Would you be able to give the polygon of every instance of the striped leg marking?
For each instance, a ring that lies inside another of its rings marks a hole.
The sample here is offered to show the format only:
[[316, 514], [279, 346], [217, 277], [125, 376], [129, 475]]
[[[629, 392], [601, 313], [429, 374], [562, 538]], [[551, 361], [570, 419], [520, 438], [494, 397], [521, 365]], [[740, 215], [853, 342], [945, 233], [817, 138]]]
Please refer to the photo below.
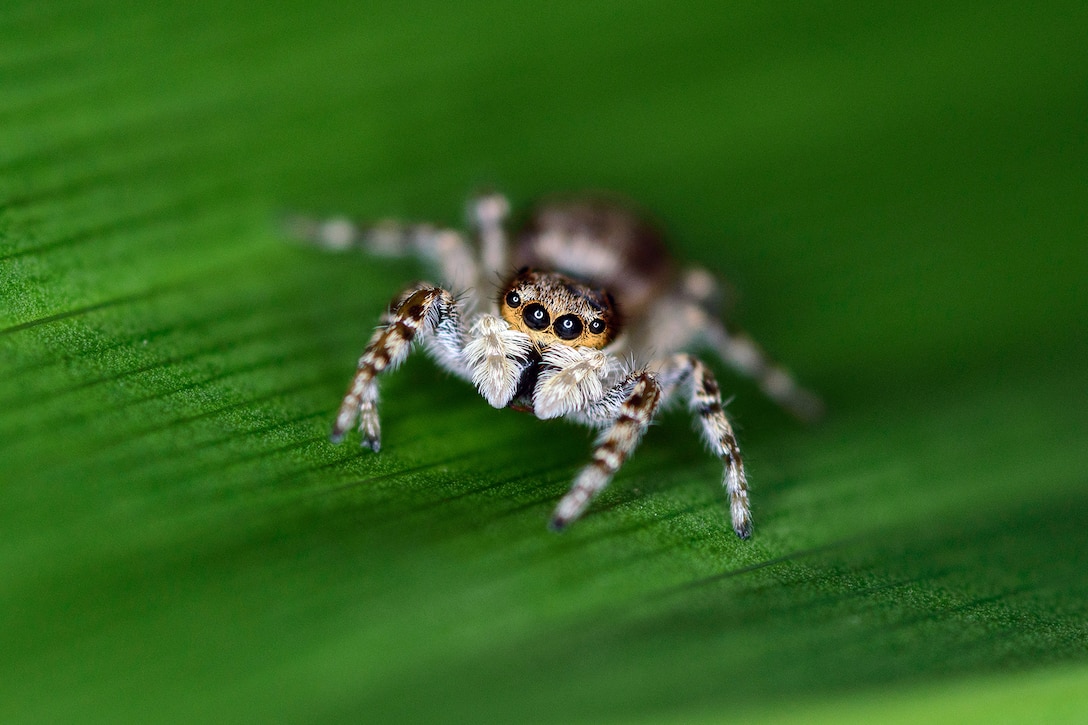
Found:
[[331, 441], [339, 443], [358, 417], [362, 438], [361, 445], [378, 452], [380, 446], [380, 424], [377, 410], [378, 392], [376, 376], [387, 370], [395, 368], [408, 356], [414, 339], [429, 326], [436, 334], [435, 344], [460, 345], [463, 338], [455, 301], [450, 293], [440, 288], [427, 285], [412, 287], [393, 301], [392, 311], [383, 318], [383, 324], [375, 330], [359, 362], [357, 371], [339, 409], [331, 435]]
[[[644, 371], [637, 376], [630, 394], [620, 403], [615, 419], [599, 440], [593, 454], [593, 461], [579, 473], [570, 490], [560, 502], [553, 515], [550, 526], [554, 531], [562, 530], [581, 515], [593, 497], [606, 487], [616, 472], [635, 448], [652, 420], [657, 409], [661, 394], [661, 389], [651, 374]], [[628, 381], [623, 381], [618, 386], [628, 385]]]
[[723, 461], [723, 485], [729, 498], [732, 526], [738, 537], [746, 539], [751, 536], [752, 525], [747, 483], [742, 459], [733, 430], [724, 412], [719, 386], [710, 370], [699, 359], [687, 354], [678, 354], [660, 364], [660, 378], [666, 397], [671, 397], [682, 386], [689, 386], [688, 399], [689, 409], [698, 419], [703, 439], [714, 454]]

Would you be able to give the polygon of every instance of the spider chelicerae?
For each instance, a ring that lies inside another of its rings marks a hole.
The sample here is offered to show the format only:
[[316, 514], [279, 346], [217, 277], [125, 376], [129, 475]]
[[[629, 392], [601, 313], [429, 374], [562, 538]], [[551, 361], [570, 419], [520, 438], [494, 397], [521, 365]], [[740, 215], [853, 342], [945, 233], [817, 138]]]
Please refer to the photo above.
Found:
[[819, 398], [799, 386], [785, 369], [772, 361], [748, 335], [727, 327], [715, 312], [721, 292], [712, 275], [700, 268], [678, 269], [670, 259], [658, 229], [624, 205], [607, 199], [578, 197], [544, 203], [532, 211], [510, 245], [506, 227], [510, 206], [504, 195], [485, 194], [470, 201], [471, 244], [463, 233], [431, 224], [388, 221], [362, 226], [341, 217], [325, 221], [295, 216], [287, 222], [292, 235], [332, 250], [362, 249], [373, 254], [419, 256], [436, 267], [444, 286], [418, 281], [396, 296], [368, 343], [334, 422], [331, 439], [338, 443], [357, 420], [364, 447], [379, 450], [378, 376], [402, 363], [417, 340], [442, 368], [474, 385], [491, 406], [528, 412], [542, 419], [565, 418], [600, 430], [591, 462], [582, 469], [552, 515], [551, 527], [558, 531], [578, 518], [631, 454], [657, 413], [672, 399], [686, 401], [711, 452], [722, 460], [733, 530], [743, 540], [752, 533], [748, 486], [736, 438], [723, 406], [719, 385], [707, 365], [686, 350], [707, 347], [739, 372], [754, 379], [768, 397], [804, 421], [817, 418], [822, 410]]

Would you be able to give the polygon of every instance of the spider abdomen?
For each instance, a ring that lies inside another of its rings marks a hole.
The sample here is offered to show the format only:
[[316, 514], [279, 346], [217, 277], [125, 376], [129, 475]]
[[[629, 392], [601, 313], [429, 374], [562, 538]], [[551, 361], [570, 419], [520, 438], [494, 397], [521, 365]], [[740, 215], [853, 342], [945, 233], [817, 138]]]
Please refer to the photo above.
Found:
[[615, 297], [624, 317], [639, 318], [652, 303], [669, 285], [673, 275], [672, 265], [660, 232], [651, 224], [628, 209], [610, 200], [582, 199], [545, 203], [535, 209], [519, 232], [513, 253], [516, 266], [555, 271], [596, 288], [606, 290]]

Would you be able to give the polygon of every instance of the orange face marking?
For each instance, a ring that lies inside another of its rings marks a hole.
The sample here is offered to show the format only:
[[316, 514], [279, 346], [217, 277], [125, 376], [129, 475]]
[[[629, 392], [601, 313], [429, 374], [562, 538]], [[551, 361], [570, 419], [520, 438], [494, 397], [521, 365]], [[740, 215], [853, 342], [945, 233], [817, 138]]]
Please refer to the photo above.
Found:
[[512, 328], [526, 333], [539, 349], [554, 344], [602, 349], [618, 335], [620, 319], [613, 300], [607, 292], [584, 285], [556, 273], [539, 273], [532, 270], [522, 270], [503, 289], [499, 301], [501, 316]]

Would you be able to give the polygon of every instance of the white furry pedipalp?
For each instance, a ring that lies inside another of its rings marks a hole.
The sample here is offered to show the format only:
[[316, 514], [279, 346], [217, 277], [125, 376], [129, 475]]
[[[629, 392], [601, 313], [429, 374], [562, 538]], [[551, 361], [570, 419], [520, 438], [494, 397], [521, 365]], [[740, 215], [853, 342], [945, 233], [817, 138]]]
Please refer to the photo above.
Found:
[[472, 382], [489, 404], [498, 409], [507, 406], [515, 394], [532, 348], [531, 340], [526, 334], [513, 329], [503, 320], [493, 315], [486, 314], [480, 316], [470, 329], [470, 341], [464, 348], [464, 356], [467, 360], [472, 374]]
[[604, 396], [610, 377], [619, 369], [615, 358], [600, 350], [586, 347], [574, 347], [563, 345], [551, 345], [542, 352], [542, 368], [533, 397], [533, 412], [538, 418], [547, 419], [559, 417], [584, 408], [589, 404], [599, 400]]

